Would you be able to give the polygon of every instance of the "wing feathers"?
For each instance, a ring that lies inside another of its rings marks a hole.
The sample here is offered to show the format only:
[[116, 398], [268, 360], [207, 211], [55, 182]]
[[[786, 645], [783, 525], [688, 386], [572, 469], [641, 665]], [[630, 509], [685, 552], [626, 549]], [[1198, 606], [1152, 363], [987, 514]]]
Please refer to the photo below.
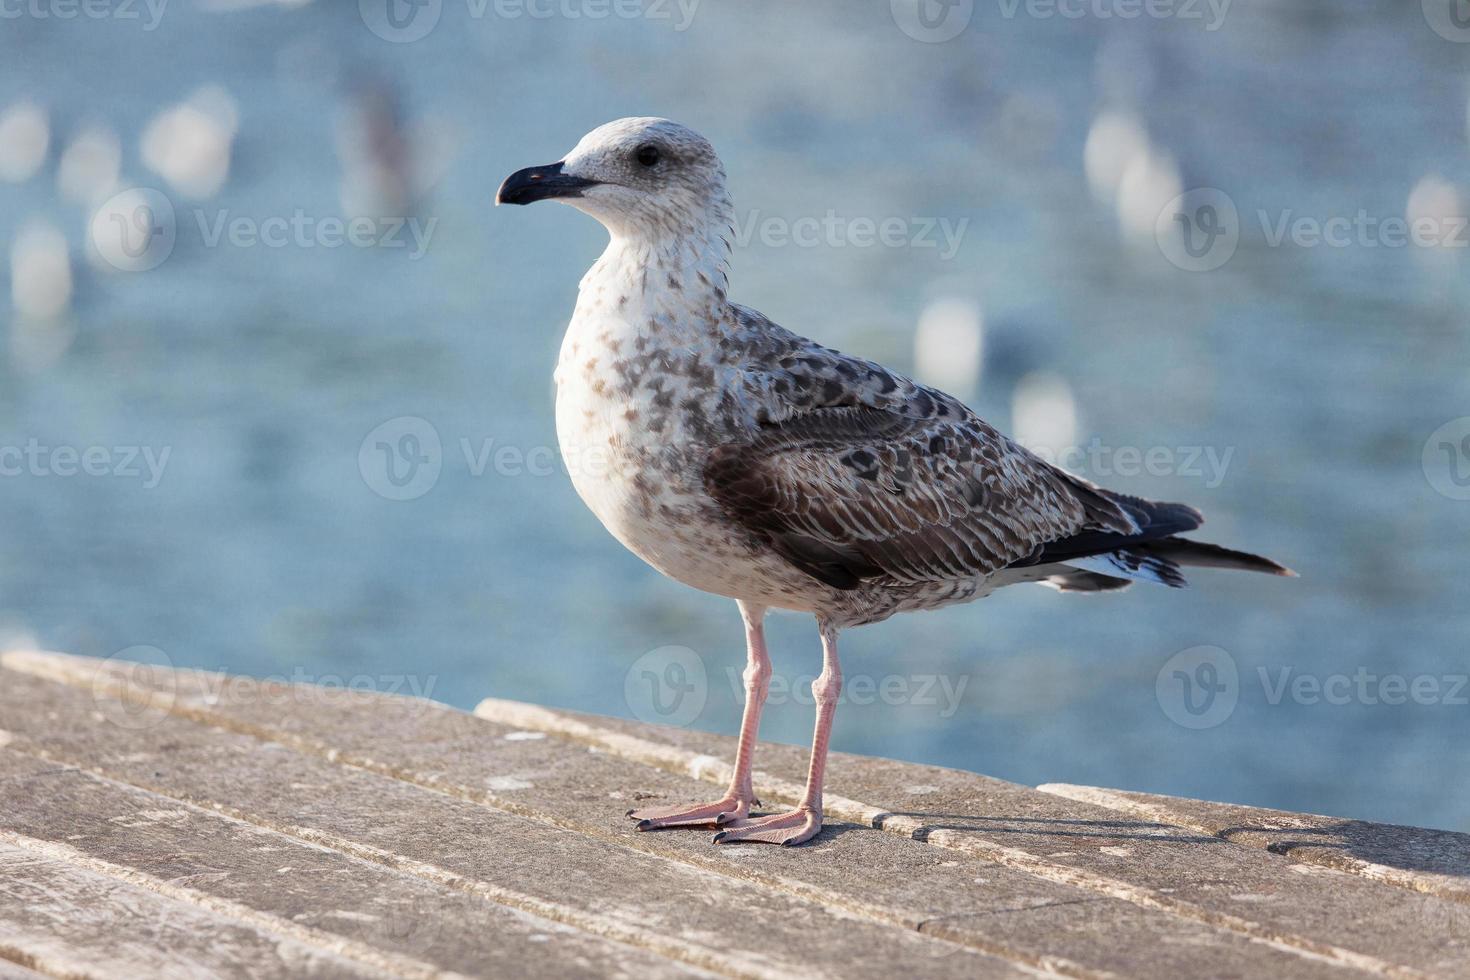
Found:
[[1182, 584], [1177, 565], [1207, 564], [1285, 573], [1269, 560], [1173, 537], [1199, 526], [1203, 518], [1194, 508], [1112, 493], [1048, 464], [1006, 438], [955, 399], [890, 372], [879, 365], [817, 345], [774, 324], [753, 310], [736, 306], [737, 319], [758, 359], [741, 373], [740, 387], [731, 395], [760, 426], [746, 441], [713, 446], [704, 471], [705, 487], [733, 522], [807, 573], [838, 589], [854, 589], [874, 579], [897, 585], [980, 577], [1010, 566], [1062, 588], [1096, 590], [1121, 587], [1127, 567], [1048, 573], [1068, 561], [1118, 553], [1124, 566], [1134, 565], [1165, 584]]
[[1112, 497], [1034, 457], [976, 418], [918, 419], [871, 407], [818, 409], [763, 428], [751, 441], [714, 448], [705, 470], [705, 486], [730, 516], [798, 567], [835, 588], [854, 589], [865, 579], [884, 577], [899, 582], [943, 581], [984, 575], [1036, 554], [1046, 543], [1091, 529], [1120, 535], [1138, 531], [1138, 521]]

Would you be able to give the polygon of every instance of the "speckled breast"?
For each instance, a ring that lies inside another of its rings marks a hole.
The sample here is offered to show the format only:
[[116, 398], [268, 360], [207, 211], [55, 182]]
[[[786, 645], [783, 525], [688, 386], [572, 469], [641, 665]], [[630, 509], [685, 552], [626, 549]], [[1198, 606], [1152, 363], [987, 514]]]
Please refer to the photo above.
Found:
[[705, 400], [718, 400], [715, 390], [697, 393], [660, 373], [656, 382], [631, 385], [612, 368], [591, 357], [568, 358], [565, 351], [557, 370], [556, 420], [559, 444], [575, 488], [588, 507], [621, 543], [661, 572], [696, 589], [750, 599], [768, 591], [762, 586], [771, 560], [752, 547], [742, 532], [730, 525], [703, 487], [703, 472], [710, 445], [707, 417], [702, 407]]

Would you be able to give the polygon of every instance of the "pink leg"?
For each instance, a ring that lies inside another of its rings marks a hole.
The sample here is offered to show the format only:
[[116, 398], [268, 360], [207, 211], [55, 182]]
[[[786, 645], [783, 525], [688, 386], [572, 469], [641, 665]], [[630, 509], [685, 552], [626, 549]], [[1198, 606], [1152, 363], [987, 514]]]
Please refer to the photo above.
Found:
[[828, 623], [822, 623], [823, 671], [813, 682], [812, 691], [816, 706], [815, 729], [806, 788], [799, 806], [793, 811], [735, 823], [714, 837], [714, 843], [761, 842], [793, 846], [816, 837], [822, 826], [822, 787], [833, 719], [842, 681], [836, 646], [837, 630]]
[[740, 608], [746, 631], [748, 661], [743, 676], [746, 696], [732, 781], [725, 795], [714, 802], [700, 805], [677, 805], [628, 811], [627, 816], [638, 821], [637, 829], [641, 831], [674, 827], [722, 825], [747, 817], [754, 800], [752, 774], [754, 749], [763, 707], [768, 694], [771, 666], [763, 631], [764, 607], [751, 606], [741, 601]]

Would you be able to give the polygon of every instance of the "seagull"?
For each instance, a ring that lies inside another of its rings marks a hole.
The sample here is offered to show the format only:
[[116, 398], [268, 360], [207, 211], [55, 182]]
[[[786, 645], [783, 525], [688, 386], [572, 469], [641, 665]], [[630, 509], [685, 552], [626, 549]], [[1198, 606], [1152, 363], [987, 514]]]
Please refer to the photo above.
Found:
[[[1270, 559], [1178, 536], [1199, 527], [1203, 516], [1190, 506], [1116, 494], [1049, 464], [1002, 434], [957, 399], [879, 365], [797, 335], [727, 297], [733, 209], [721, 161], [705, 137], [666, 118], [617, 119], [589, 132], [560, 162], [517, 170], [498, 188], [497, 205], [559, 200], [603, 223], [610, 243], [583, 278], [555, 371], [557, 435], [576, 492], [616, 539], [661, 573], [694, 588], [735, 599], [743, 621], [747, 651], [744, 705], [732, 781], [714, 802], [628, 811], [640, 830], [715, 826], [715, 843], [802, 844], [821, 831], [824, 770], [841, 681], [838, 632], [905, 612], [967, 602], [1014, 583], [1040, 583], [1068, 593], [1121, 590], [1136, 579], [1181, 588], [1181, 566], [1209, 566], [1294, 575]], [[823, 668], [811, 686], [817, 716], [805, 791], [796, 809], [753, 818], [752, 760], [772, 670], [762, 625], [770, 608], [813, 613], [821, 637]]]

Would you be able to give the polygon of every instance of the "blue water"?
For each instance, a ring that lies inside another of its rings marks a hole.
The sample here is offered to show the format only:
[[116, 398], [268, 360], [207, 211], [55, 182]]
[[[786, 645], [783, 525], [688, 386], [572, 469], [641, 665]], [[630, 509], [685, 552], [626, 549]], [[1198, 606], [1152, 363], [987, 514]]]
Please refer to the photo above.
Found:
[[[0, 107], [30, 98], [49, 111], [47, 161], [25, 181], [0, 184], [0, 246], [41, 217], [66, 234], [75, 284], [67, 311], [44, 326], [58, 350], [38, 360], [18, 340], [37, 328], [6, 306], [0, 362], [0, 445], [168, 449], [161, 478], [20, 473], [0, 477], [0, 621], [6, 641], [99, 656], [153, 646], [176, 665], [413, 689], [465, 708], [488, 694], [633, 717], [657, 714], [643, 671], [685, 692], [690, 652], [705, 675], [693, 726], [733, 733], [742, 642], [733, 604], [662, 579], [617, 545], [578, 501], [565, 476], [473, 462], [486, 447], [528, 454], [554, 445], [550, 372], [578, 279], [603, 246], [602, 229], [568, 208], [492, 209], [496, 185], [515, 168], [556, 159], [592, 126], [626, 114], [665, 114], [702, 130], [722, 151], [739, 211], [767, 216], [924, 216], [969, 222], [952, 259], [931, 248], [781, 245], [754, 239], [733, 257], [732, 294], [793, 329], [912, 372], [918, 314], [938, 295], [962, 295], [985, 311], [985, 368], [973, 404], [1006, 428], [1018, 379], [1040, 368], [1065, 378], [1077, 403], [1079, 443], [1231, 451], [1224, 476], [1107, 476], [1114, 489], [1194, 503], [1208, 513], [1207, 538], [1269, 553], [1302, 572], [1298, 581], [1200, 571], [1184, 593], [1144, 587], [1101, 598], [1018, 587], [969, 606], [894, 620], [844, 636], [845, 664], [858, 696], [839, 710], [835, 748], [973, 769], [1020, 782], [1074, 781], [1470, 831], [1470, 693], [1454, 680], [1470, 673], [1469, 502], [1435, 489], [1470, 466], [1453, 446], [1437, 474], [1421, 462], [1431, 432], [1470, 412], [1470, 301], [1463, 250], [1271, 244], [1256, 215], [1403, 217], [1411, 190], [1430, 174], [1470, 192], [1466, 126], [1470, 46], [1437, 36], [1416, 3], [1235, 1], [1215, 32], [1196, 22], [1012, 16], [991, 0], [952, 41], [924, 44], [900, 32], [888, 5], [700, 2], [684, 31], [670, 18], [474, 17], [466, 0], [445, 0], [438, 26], [414, 43], [390, 43], [368, 31], [354, 3], [204, 5], [173, 0], [152, 31], [135, 20], [16, 17], [0, 22]], [[427, 250], [208, 244], [195, 217], [346, 217], [339, 128], [366, 91], [390, 93], [397, 132], [435, 131], [444, 160], [404, 213], [435, 224]], [[1134, 112], [1187, 186], [1223, 188], [1242, 214], [1239, 251], [1214, 272], [1185, 272], [1121, 235], [1113, 209], [1090, 194], [1082, 165], [1089, 126], [1107, 108]], [[121, 136], [121, 185], [160, 188], [179, 209], [178, 244], [165, 263], [148, 272], [101, 271], [86, 259], [89, 211], [59, 197], [54, 175], [72, 133], [97, 121]], [[150, 119], [208, 84], [223, 87], [239, 110], [228, 177], [217, 192], [191, 201], [143, 163], [139, 138]], [[385, 500], [358, 451], [375, 426], [406, 416], [426, 419], [439, 439], [439, 478], [422, 497]], [[1209, 728], [1171, 721], [1156, 682], [1175, 653], [1202, 645], [1222, 649], [1236, 667], [1235, 710]], [[1379, 680], [1340, 703], [1274, 690], [1302, 674], [1319, 682], [1360, 672], [1437, 685], [1397, 705]], [[817, 638], [808, 619], [779, 615], [769, 629], [781, 681], [798, 684], [818, 668]], [[767, 712], [764, 735], [797, 743], [809, 737], [810, 706], [784, 696]]]

